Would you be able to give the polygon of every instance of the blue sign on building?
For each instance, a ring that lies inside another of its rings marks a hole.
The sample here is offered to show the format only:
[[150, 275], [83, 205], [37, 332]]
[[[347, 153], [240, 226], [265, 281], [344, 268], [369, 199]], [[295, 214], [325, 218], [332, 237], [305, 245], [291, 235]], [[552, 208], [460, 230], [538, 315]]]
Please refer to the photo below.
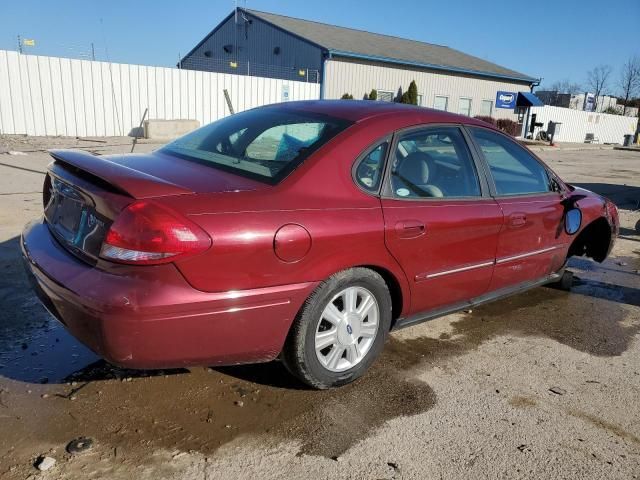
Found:
[[496, 108], [510, 109], [514, 109], [516, 104], [517, 93], [504, 91], [498, 91], [496, 96], [496, 100], [495, 104]]

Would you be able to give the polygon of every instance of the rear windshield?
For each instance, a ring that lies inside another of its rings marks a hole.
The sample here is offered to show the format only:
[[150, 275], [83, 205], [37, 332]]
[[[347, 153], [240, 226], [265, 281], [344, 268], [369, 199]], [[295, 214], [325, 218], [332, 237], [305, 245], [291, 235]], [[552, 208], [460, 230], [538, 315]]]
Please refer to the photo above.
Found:
[[260, 108], [229, 116], [192, 132], [165, 146], [161, 151], [189, 160], [195, 161], [237, 174], [274, 184], [280, 181], [292, 171], [306, 158], [340, 132], [349, 126], [352, 122], [315, 113], [294, 111], [276, 108]]

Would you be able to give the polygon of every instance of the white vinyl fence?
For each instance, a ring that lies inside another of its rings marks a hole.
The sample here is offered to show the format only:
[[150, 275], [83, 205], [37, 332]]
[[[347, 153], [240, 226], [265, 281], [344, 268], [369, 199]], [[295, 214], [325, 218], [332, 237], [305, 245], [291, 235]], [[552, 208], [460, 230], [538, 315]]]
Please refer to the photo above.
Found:
[[532, 108], [531, 113], [536, 114], [536, 122], [543, 122], [546, 130], [549, 121], [562, 122], [554, 139], [561, 142], [584, 142], [586, 134], [590, 133], [602, 143], [623, 143], [625, 134], [634, 134], [638, 119], [634, 117], [582, 111], [559, 107], [545, 106]]
[[134, 65], [20, 54], [13, 51], [0, 50], [0, 133], [11, 134], [80, 136], [115, 136], [128, 135], [139, 126], [145, 109], [149, 108], [147, 119], [196, 119], [203, 125], [230, 114], [222, 91], [227, 90], [236, 112], [262, 105], [289, 100], [319, 99], [320, 84], [257, 77], [148, 66]]

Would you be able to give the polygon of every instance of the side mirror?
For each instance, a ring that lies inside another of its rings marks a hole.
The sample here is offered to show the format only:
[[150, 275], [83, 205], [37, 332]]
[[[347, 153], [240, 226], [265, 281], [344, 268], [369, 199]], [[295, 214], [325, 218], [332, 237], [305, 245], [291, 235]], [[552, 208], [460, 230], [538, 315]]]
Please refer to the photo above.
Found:
[[582, 220], [582, 214], [580, 210], [576, 208], [567, 211], [565, 217], [565, 226], [564, 224], [565, 232], [569, 235], [573, 235], [578, 232], [580, 228]]

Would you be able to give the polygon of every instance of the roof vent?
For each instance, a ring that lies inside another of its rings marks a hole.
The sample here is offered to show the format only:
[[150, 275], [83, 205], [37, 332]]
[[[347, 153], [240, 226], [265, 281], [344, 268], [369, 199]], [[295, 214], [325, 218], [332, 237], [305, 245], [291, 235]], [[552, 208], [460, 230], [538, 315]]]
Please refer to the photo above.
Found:
[[229, 44], [227, 44], [223, 46], [223, 50], [227, 53], [232, 53], [233, 49], [233, 45]]
[[212, 56], [212, 52], [209, 50], [208, 50], [204, 52], [204, 56], [209, 58], [210, 57]]
[[274, 55], [279, 55], [280, 53], [280, 48], [281, 47], [278, 46], [274, 47], [273, 51]]

